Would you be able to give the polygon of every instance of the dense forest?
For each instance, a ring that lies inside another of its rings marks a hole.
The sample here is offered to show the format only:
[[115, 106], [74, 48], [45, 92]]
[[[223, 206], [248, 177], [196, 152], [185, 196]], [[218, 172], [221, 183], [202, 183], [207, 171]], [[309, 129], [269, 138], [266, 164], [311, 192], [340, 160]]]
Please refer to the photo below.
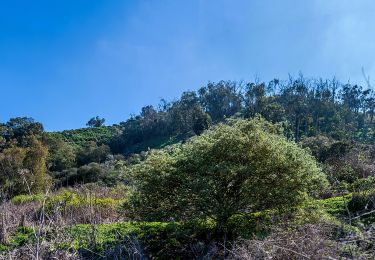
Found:
[[46, 132], [42, 124], [29, 117], [12, 118], [0, 125], [0, 259], [239, 259], [375, 259], [375, 118], [375, 93], [371, 88], [335, 80], [308, 79], [301, 76], [283, 81], [276, 79], [269, 82], [237, 82], [229, 81], [211, 82], [195, 91], [185, 91], [178, 100], [171, 101], [161, 100], [157, 107], [149, 105], [142, 108], [139, 114], [112, 126], [105, 126], [105, 118], [93, 117], [87, 123], [87, 128], [57, 132]]

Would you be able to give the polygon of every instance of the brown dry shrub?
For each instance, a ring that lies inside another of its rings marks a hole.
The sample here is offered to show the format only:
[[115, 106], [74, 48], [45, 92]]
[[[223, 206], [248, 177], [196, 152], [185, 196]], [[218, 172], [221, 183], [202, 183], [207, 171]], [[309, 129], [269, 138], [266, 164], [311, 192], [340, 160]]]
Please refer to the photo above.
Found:
[[337, 245], [331, 238], [334, 227], [326, 224], [319, 224], [315, 225], [307, 224], [291, 230], [287, 228], [276, 228], [269, 237], [263, 239], [241, 240], [234, 244], [230, 254], [230, 259], [323, 259], [336, 258], [339, 253]]

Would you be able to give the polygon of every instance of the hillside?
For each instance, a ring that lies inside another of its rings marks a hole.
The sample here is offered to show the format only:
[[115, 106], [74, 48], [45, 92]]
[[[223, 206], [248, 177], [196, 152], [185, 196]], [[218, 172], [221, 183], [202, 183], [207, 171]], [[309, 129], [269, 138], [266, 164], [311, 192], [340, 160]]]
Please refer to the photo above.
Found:
[[116, 137], [122, 133], [121, 128], [116, 126], [100, 126], [102, 127], [85, 128], [73, 130], [65, 130], [61, 132], [53, 132], [49, 134], [55, 138], [60, 138], [71, 145], [78, 147], [82, 146], [86, 143], [91, 142], [95, 142], [98, 144], [109, 144], [112, 139]]
[[375, 151], [374, 92], [357, 85], [342, 84], [334, 80], [306, 79], [301, 77], [284, 81], [276, 80], [266, 83], [244, 83], [225, 81], [210, 83], [196, 91], [185, 91], [179, 99], [171, 102], [161, 101], [158, 108], [149, 105], [142, 108], [139, 114], [110, 127], [103, 125], [104, 121], [98, 117], [91, 119], [88, 128], [58, 132], [45, 132], [42, 124], [29, 117], [15, 118], [0, 124], [0, 193], [1, 197], [0, 230], [0, 259], [10, 256], [17, 259], [24, 255], [40, 255], [47, 259], [173, 259], [203, 259], [207, 258], [252, 259], [280, 258], [307, 259], [337, 258], [348, 259], [372, 259], [375, 255], [374, 226], [375, 198]]

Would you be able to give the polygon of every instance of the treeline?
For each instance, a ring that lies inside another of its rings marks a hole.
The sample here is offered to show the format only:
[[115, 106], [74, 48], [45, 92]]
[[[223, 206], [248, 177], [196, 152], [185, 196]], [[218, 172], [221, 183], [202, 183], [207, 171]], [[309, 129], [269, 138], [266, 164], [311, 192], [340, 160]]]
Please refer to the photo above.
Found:
[[[20, 118], [12, 118], [6, 123], [0, 125], [0, 195], [7, 197], [11, 197], [18, 194], [36, 194], [54, 186], [58, 187], [62, 185], [66, 186], [73, 185], [77, 183], [85, 183], [102, 181], [109, 185], [114, 182], [118, 176], [118, 172], [111, 174], [116, 162], [124, 158], [120, 156], [112, 156], [109, 146], [93, 140], [74, 144], [66, 141], [61, 134], [45, 132], [42, 124], [34, 121], [34, 119], [26, 117]], [[108, 180], [108, 176], [112, 176], [112, 180]], [[109, 163], [103, 164], [106, 160]]]
[[375, 98], [374, 91], [362, 87], [358, 85], [342, 84], [335, 80], [309, 80], [301, 77], [285, 81], [273, 80], [268, 83], [250, 83], [223, 81], [216, 83], [210, 83], [196, 91], [184, 92], [179, 100], [167, 103], [163, 100], [157, 109], [152, 106], [144, 107], [139, 115], [132, 117], [125, 122], [119, 123], [123, 133], [116, 138], [111, 144], [112, 151], [119, 153], [127, 152], [140, 152], [130, 150], [135, 144], [158, 138], [194, 133], [198, 135], [212, 123], [222, 122], [228, 117], [251, 118], [258, 114], [273, 123], [283, 123], [286, 135], [291, 139], [298, 141], [304, 136], [313, 136], [321, 134], [337, 140], [353, 140], [363, 142], [370, 142], [374, 140], [374, 120]]
[[156, 107], [150, 105], [143, 107], [138, 115], [134, 115], [128, 120], [109, 127], [102, 126], [99, 118], [93, 118], [89, 128], [58, 133], [65, 141], [79, 146], [91, 141], [110, 146], [112, 152], [124, 154], [138, 153], [149, 147], [158, 147], [171, 138], [178, 140], [201, 133], [211, 125], [221, 122], [230, 117], [245, 118], [253, 118], [257, 113], [272, 123], [283, 123], [287, 137], [298, 141], [305, 136], [315, 136], [321, 134], [336, 140], [353, 140], [366, 143], [374, 141], [374, 120], [375, 98], [374, 91], [352, 84], [342, 84], [335, 80], [320, 80], [307, 79], [302, 76], [296, 79], [291, 78], [287, 81], [273, 80], [268, 83], [262, 83], [223, 81], [216, 83], [211, 82], [196, 91], [188, 91], [183, 93], [179, 99], [171, 102], [164, 100]]

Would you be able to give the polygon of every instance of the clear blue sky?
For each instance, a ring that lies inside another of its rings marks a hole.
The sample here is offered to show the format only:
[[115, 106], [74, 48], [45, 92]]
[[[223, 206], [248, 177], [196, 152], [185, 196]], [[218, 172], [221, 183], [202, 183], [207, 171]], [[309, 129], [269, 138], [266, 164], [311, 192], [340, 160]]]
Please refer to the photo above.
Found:
[[362, 83], [361, 66], [371, 77], [375, 72], [375, 2], [371, 0], [213, 0], [13, 0], [0, 2], [0, 121], [4, 122], [14, 116], [30, 116], [43, 123], [48, 131], [83, 127], [90, 117], [98, 115], [106, 118], [109, 125], [127, 119], [131, 113], [137, 113], [143, 105], [157, 104], [161, 97], [170, 100], [179, 96], [183, 90], [195, 90], [209, 81], [228, 80], [252, 80], [256, 77], [266, 81], [275, 78], [285, 79], [289, 74], [296, 75], [301, 71], [307, 76], [330, 78], [335, 76], [341, 80]]

